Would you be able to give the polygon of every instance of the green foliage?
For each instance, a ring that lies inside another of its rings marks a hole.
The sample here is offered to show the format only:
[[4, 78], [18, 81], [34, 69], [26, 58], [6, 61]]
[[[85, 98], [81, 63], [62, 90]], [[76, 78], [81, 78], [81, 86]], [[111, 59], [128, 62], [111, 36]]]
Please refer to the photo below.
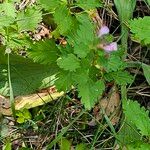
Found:
[[[33, 63], [31, 60], [23, 58], [24, 57], [14, 55], [10, 55], [10, 59], [11, 65], [10, 63], [11, 71], [11, 75], [12, 85], [14, 93], [15, 96], [29, 94], [35, 91], [44, 87], [47, 87], [53, 84], [54, 76], [55, 72], [57, 69], [57, 67], [55, 66], [51, 66], [51, 67], [47, 65], [48, 66], [37, 64], [38, 63]], [[9, 89], [8, 80], [7, 78], [8, 74], [7, 69], [8, 71], [7, 64], [7, 56], [0, 53], [0, 94], [7, 96], [9, 96]]]
[[107, 73], [103, 76], [107, 79], [105, 80], [111, 81], [113, 80], [117, 83], [115, 84], [122, 85], [126, 85], [132, 83], [133, 79], [133, 78], [128, 72], [120, 70], [120, 71], [113, 72]]
[[52, 11], [53, 10], [60, 5], [60, 0], [49, 0], [51, 1], [43, 0], [38, 0], [38, 2], [43, 6], [41, 7], [48, 11]]
[[144, 44], [145, 45], [146, 45], [150, 44], [150, 35], [149, 37], [150, 33], [150, 17], [148, 16], [143, 17], [145, 18], [140, 18], [131, 20], [130, 23], [130, 27], [131, 31], [133, 34], [134, 39], [135, 39]]
[[17, 117], [17, 122], [21, 124], [26, 122], [26, 121], [30, 120], [32, 116], [30, 115], [32, 114], [28, 111], [30, 110], [24, 109], [23, 110], [17, 111], [16, 115]]
[[28, 55], [30, 59], [31, 58], [36, 62], [38, 62], [42, 64], [50, 64], [55, 63], [57, 59], [58, 49], [56, 46], [55, 42], [53, 41], [55, 40], [44, 40], [46, 41], [42, 41], [36, 42], [34, 45], [33, 43], [31, 47], [28, 51]]
[[145, 65], [147, 64], [142, 63], [142, 67], [144, 72], [144, 75], [149, 85], [150, 85], [150, 65]]
[[78, 85], [79, 95], [81, 97], [81, 101], [83, 105], [84, 103], [85, 108], [90, 110], [98, 100], [98, 97], [101, 96], [105, 88], [104, 82], [101, 80], [94, 83], [94, 82], [90, 80], [86, 83], [81, 85], [80, 84]]
[[78, 55], [78, 57], [83, 58], [85, 58], [90, 51], [90, 47], [95, 38], [94, 31], [95, 28], [88, 15], [89, 14], [80, 14], [82, 15], [78, 15], [77, 18], [78, 23], [77, 30], [69, 35], [69, 37], [68, 42], [72, 45], [74, 46], [74, 53]]
[[101, 7], [102, 6], [102, 2], [101, 4], [100, 0], [77, 0], [77, 1], [76, 5], [82, 8], [83, 9], [87, 10], [96, 8], [97, 7]]
[[40, 7], [30, 7], [25, 10], [22, 10], [22, 11], [18, 13], [17, 17], [17, 21], [18, 29], [20, 32], [25, 31], [33, 31], [36, 27], [37, 29], [38, 22], [39, 24], [42, 20], [42, 14], [39, 8]]
[[138, 131], [136, 127], [131, 121], [125, 120], [124, 121], [124, 122], [121, 128], [117, 134], [117, 139], [120, 139], [117, 141], [121, 144], [120, 145], [124, 146], [128, 145], [141, 141], [141, 136], [138, 132]]
[[80, 68], [80, 61], [76, 56], [72, 54], [68, 54], [66, 57], [63, 57], [57, 60], [57, 63], [59, 67], [65, 70], [74, 71], [76, 71], [77, 68]]
[[60, 5], [60, 6], [56, 8], [54, 15], [54, 20], [57, 25], [57, 30], [61, 33], [59, 34], [66, 35], [67, 32], [70, 31], [73, 24], [73, 19], [69, 10], [66, 5]]
[[122, 23], [125, 22], [129, 21], [130, 18], [132, 18], [133, 12], [136, 4], [136, 0], [114, 0], [115, 5], [117, 9], [120, 20]]
[[145, 110], [145, 108], [144, 107], [140, 107], [140, 105], [137, 101], [127, 100], [129, 101], [124, 101], [123, 103], [123, 107], [125, 115], [127, 119], [128, 120], [132, 122], [137, 128], [138, 129], [139, 129], [141, 134], [144, 136], [144, 135], [146, 136], [150, 136], [150, 123], [149, 112]]
[[71, 141], [67, 140], [66, 138], [62, 138], [60, 142], [59, 143], [60, 150], [70, 150], [71, 148], [71, 143], [72, 145]]
[[81, 143], [77, 145], [75, 149], [76, 150], [87, 150], [87, 145], [85, 143]]

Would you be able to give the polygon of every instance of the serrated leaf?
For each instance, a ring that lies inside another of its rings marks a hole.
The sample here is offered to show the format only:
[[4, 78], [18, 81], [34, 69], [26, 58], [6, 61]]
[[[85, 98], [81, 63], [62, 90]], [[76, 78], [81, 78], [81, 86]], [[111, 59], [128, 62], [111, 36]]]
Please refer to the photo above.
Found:
[[72, 54], [69, 54], [65, 57], [63, 57], [57, 60], [57, 63], [59, 67], [65, 70], [74, 71], [76, 71], [77, 68], [80, 68], [80, 61], [76, 56]]
[[38, 9], [40, 8], [29, 7], [25, 10], [22, 10], [22, 11], [18, 13], [17, 18], [17, 23], [19, 32], [26, 31], [33, 31], [36, 27], [37, 29], [38, 23], [40, 23], [42, 20], [42, 12]]
[[81, 101], [85, 108], [85, 109], [90, 110], [94, 105], [97, 101], [98, 97], [100, 97], [102, 94], [105, 88], [104, 82], [101, 80], [94, 83], [91, 79], [90, 81], [89, 81], [85, 84], [84, 85], [82, 84], [80, 85], [79, 83], [78, 87], [79, 93], [79, 97], [81, 97]]
[[139, 129], [141, 134], [143, 135], [150, 136], [150, 121], [149, 114], [148, 110], [147, 113], [144, 107], [140, 107], [140, 105], [137, 101], [127, 100], [129, 101], [124, 101], [123, 103], [123, 107], [126, 118], [134, 124], [137, 128], [138, 129]]
[[3, 11], [3, 15], [8, 16], [14, 18], [16, 17], [16, 11], [15, 7], [13, 3], [3, 2], [5, 3], [0, 4], [0, 8], [1, 10], [0, 11]]
[[68, 71], [64, 72], [66, 71], [61, 71], [61, 73], [57, 74], [57, 77], [56, 75], [57, 80], [55, 82], [56, 88], [60, 91], [65, 91], [70, 90], [71, 86], [73, 85], [72, 72], [66, 72]]
[[144, 75], [149, 85], [150, 85], [150, 65], [145, 65], [147, 64], [142, 63], [142, 67], [144, 72]]
[[95, 9], [97, 7], [101, 7], [102, 6], [102, 2], [101, 4], [99, 0], [77, 0], [77, 1], [76, 5], [86, 10], [93, 9]]
[[9, 26], [11, 24], [14, 22], [14, 18], [10, 16], [0, 16], [0, 28]]
[[111, 55], [108, 60], [107, 63], [107, 68], [106, 66], [107, 72], [116, 71], [122, 69], [124, 64], [120, 57], [115, 55]]
[[145, 16], [144, 18], [140, 18], [136, 19], [130, 21], [130, 27], [131, 31], [133, 34], [134, 38], [139, 39], [137, 40], [141, 40], [139, 41], [145, 44], [145, 45], [150, 44], [150, 35], [149, 37], [150, 33], [150, 16]]
[[118, 141], [122, 146], [130, 144], [136, 142], [140, 141], [141, 137], [141, 135], [139, 135], [139, 133], [135, 125], [130, 121], [129, 121], [126, 119], [124, 123], [123, 124], [123, 125], [117, 134], [117, 139], [119, 139]]
[[67, 32], [70, 31], [73, 24], [73, 19], [69, 10], [66, 5], [61, 5], [55, 9], [54, 18], [54, 20], [57, 25], [57, 30], [59, 30], [60, 34], [65, 35], [66, 35]]
[[117, 84], [122, 85], [126, 85], [132, 83], [133, 79], [133, 78], [128, 72], [124, 71], [116, 71], [118, 72], [113, 72], [105, 74], [105, 76], [106, 80], [110, 81], [114, 80]]
[[46, 0], [38, 0], [38, 1], [42, 6], [44, 9], [50, 11], [54, 9], [60, 5], [60, 0], [48, 0], [50, 1]]
[[78, 25], [76, 31], [75, 31], [68, 36], [68, 42], [72, 45], [74, 46], [74, 53], [78, 55], [78, 57], [83, 58], [85, 58], [90, 51], [90, 47], [95, 38], [95, 34], [94, 33], [95, 27], [94, 25], [87, 14], [82, 14], [77, 16]]
[[31, 49], [29, 49], [28, 54], [29, 58], [31, 58], [36, 62], [38, 62], [42, 64], [49, 64], [56, 63], [57, 58], [58, 48], [56, 46], [55, 42], [52, 40], [44, 40], [46, 41], [41, 41], [36, 43], [31, 46]]

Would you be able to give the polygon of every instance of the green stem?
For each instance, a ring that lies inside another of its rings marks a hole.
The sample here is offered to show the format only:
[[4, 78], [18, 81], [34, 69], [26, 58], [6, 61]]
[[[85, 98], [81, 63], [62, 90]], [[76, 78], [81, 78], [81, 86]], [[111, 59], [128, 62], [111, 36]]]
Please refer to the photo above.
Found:
[[14, 118], [15, 119], [16, 119], [15, 106], [14, 100], [14, 96], [12, 86], [11, 80], [10, 67], [10, 61], [9, 52], [8, 55], [8, 77], [10, 92], [10, 100], [12, 112], [12, 114]]
[[[124, 51], [124, 54], [122, 58], [124, 62], [124, 60], [125, 60], [127, 56], [128, 42], [128, 29], [126, 25], [124, 24], [122, 24], [121, 29], [122, 34], [121, 43], [122, 47]], [[127, 89], [125, 85], [122, 85], [121, 88], [121, 92], [122, 100], [127, 100]]]

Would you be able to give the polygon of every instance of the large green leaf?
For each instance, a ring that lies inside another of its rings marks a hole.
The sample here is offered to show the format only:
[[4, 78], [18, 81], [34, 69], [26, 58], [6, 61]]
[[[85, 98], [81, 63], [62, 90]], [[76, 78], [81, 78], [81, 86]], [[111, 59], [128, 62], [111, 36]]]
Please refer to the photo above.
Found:
[[[54, 80], [54, 74], [57, 69], [56, 70], [56, 66], [51, 67], [47, 65], [48, 66], [37, 64], [38, 63], [33, 63], [31, 60], [23, 58], [24, 57], [14, 55], [10, 55], [10, 60], [11, 76], [12, 86], [14, 93], [15, 96], [20, 95], [30, 94], [30, 93], [34, 92], [39, 89], [50, 86], [53, 82], [51, 81]], [[7, 71], [7, 55], [2, 55], [4, 54], [0, 53], [0, 94], [4, 95], [5, 96], [9, 96], [8, 78]]]

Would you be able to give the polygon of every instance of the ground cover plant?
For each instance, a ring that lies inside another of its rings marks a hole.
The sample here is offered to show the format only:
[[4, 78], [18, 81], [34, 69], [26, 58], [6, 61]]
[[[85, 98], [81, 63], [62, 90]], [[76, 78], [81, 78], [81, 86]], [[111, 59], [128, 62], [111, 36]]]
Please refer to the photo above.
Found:
[[107, 149], [150, 150], [150, 120], [149, 116], [150, 104], [149, 100], [150, 94], [150, 51], [149, 47], [150, 43], [150, 8], [150, 1], [122, 0], [106, 1], [100, 0], [17, 0], [5, 0], [0, 2], [0, 118], [1, 122], [0, 131], [0, 147], [5, 150], [18, 149], [38, 149], [84, 150]]

